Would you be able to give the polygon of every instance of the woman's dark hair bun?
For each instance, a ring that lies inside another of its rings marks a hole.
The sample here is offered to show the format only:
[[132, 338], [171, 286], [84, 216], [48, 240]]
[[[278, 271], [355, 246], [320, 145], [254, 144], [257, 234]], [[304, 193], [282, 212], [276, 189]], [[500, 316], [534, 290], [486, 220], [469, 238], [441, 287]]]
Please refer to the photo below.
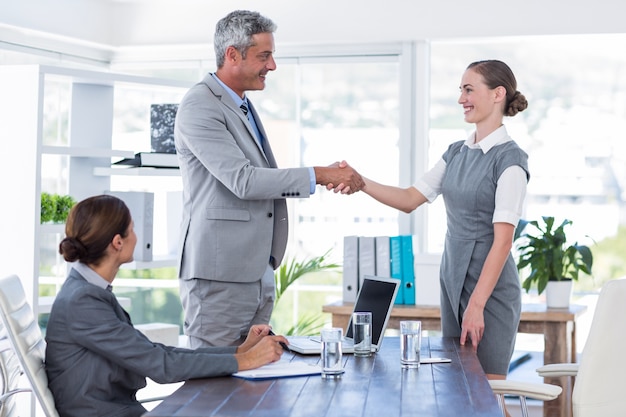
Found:
[[59, 252], [64, 258], [68, 262], [74, 262], [80, 260], [87, 255], [87, 249], [78, 239], [71, 237], [66, 237], [59, 243]]
[[505, 113], [508, 116], [514, 116], [519, 112], [523, 111], [528, 107], [528, 103], [524, 95], [518, 91], [515, 91], [514, 95], [510, 101]]

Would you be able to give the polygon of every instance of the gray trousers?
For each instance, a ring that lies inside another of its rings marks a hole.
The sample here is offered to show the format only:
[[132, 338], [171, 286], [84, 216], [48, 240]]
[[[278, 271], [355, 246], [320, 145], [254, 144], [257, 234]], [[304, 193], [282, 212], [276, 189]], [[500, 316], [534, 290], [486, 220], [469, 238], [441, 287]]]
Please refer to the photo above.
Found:
[[190, 348], [195, 349], [202, 347], [217, 346], [239, 345], [246, 337], [251, 326], [255, 324], [268, 324], [270, 319], [274, 304], [275, 294], [274, 271], [269, 264], [263, 276], [259, 281], [248, 283], [240, 283], [217, 281], [201, 279], [179, 280], [181, 300], [184, 312], [184, 332], [188, 337]]

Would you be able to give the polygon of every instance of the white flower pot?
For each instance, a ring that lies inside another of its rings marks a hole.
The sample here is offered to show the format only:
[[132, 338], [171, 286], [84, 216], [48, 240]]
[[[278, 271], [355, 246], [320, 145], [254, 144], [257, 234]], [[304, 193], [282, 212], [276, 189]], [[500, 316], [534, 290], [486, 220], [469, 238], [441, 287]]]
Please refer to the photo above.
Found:
[[569, 308], [572, 291], [572, 280], [566, 280], [562, 281], [549, 281], [546, 288], [546, 304], [548, 308]]

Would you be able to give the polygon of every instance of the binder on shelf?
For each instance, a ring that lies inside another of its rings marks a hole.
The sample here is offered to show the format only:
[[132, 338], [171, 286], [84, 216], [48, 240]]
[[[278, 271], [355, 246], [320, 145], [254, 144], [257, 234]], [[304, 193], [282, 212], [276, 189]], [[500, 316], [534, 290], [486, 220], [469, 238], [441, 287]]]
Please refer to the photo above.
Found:
[[413, 235], [403, 235], [401, 238], [401, 266], [402, 272], [401, 289], [399, 290], [403, 292], [403, 301], [405, 305], [415, 305], [415, 278], [414, 267], [413, 244]]
[[149, 262], [153, 260], [153, 227], [154, 205], [154, 194], [150, 192], [138, 192], [130, 191], [126, 192], [112, 191], [106, 193], [115, 196], [119, 198], [125, 202], [129, 209], [134, 222], [134, 230], [137, 237], [137, 241], [133, 255], [135, 261], [140, 261]]
[[344, 302], [355, 302], [358, 291], [359, 263], [358, 246], [359, 236], [344, 236], [343, 259], [343, 269], [342, 296]]
[[385, 277], [391, 277], [391, 271], [390, 244], [390, 240], [389, 236], [378, 236], [375, 238], [376, 260], [376, 276]]
[[139, 152], [132, 158], [125, 158], [114, 163], [114, 165], [125, 165], [135, 167], [173, 168], [179, 168], [179, 164], [177, 154], [173, 153], [157, 152]]
[[[402, 272], [403, 272], [401, 259], [402, 249], [402, 242], [400, 236], [391, 236], [390, 239], [390, 269], [391, 277], [398, 279], [402, 282]], [[394, 304], [399, 305], [404, 304], [404, 292], [402, 286], [398, 291]]]
[[364, 278], [367, 275], [372, 276], [376, 275], [376, 256], [375, 237], [365, 236], [361, 236], [358, 238], [359, 258], [359, 279], [358, 283], [360, 288]]

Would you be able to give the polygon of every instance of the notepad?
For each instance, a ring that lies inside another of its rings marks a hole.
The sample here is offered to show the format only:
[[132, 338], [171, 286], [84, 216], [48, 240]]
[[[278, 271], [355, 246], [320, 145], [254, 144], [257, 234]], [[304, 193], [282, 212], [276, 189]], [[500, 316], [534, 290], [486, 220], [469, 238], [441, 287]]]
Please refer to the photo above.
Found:
[[310, 364], [302, 362], [294, 362], [278, 361], [255, 369], [236, 372], [232, 376], [240, 378], [255, 380], [262, 379], [281, 378], [288, 377], [305, 376], [321, 374], [320, 364]]

